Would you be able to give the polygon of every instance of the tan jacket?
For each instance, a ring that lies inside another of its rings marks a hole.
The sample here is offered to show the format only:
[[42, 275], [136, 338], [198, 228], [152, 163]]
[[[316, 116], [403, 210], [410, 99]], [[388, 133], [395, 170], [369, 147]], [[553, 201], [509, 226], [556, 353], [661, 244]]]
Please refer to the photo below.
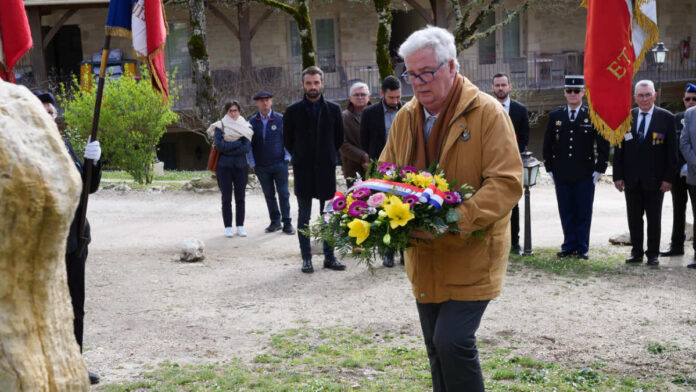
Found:
[[[447, 179], [462, 184], [466, 183], [476, 189], [473, 196], [457, 208], [462, 217], [459, 223], [460, 233], [449, 233], [427, 243], [420, 241], [405, 253], [405, 265], [416, 299], [423, 303], [440, 303], [448, 300], [471, 301], [492, 299], [500, 294], [506, 269], [510, 245], [509, 222], [510, 211], [521, 198], [523, 171], [513, 126], [502, 105], [489, 95], [481, 92], [465, 77], [461, 98], [444, 139], [439, 161]], [[386, 146], [380, 157], [379, 162], [391, 162], [400, 165], [411, 164], [414, 158], [414, 110], [416, 101], [415, 97], [398, 112], [393, 123]], [[481, 229], [484, 235], [484, 240], [470, 234]]]

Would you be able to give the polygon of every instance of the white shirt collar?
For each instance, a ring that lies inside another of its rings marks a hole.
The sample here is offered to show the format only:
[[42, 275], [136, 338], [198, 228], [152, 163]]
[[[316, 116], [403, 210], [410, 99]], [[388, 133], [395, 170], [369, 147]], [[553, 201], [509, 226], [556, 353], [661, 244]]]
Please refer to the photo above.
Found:
[[424, 112], [425, 116], [425, 121], [427, 122], [432, 116], [436, 121], [439, 115], [440, 114], [435, 115], [431, 115], [425, 107], [423, 107]]
[[[652, 116], [652, 115], [654, 111], [655, 105], [653, 104], [651, 108], [646, 112], [644, 112], [648, 114], [648, 116]], [[644, 113], [639, 107], [638, 109], [639, 113]]]
[[509, 114], [511, 100], [509, 96], [509, 94], [505, 101], [502, 101], [501, 103], [504, 107], [507, 113]]

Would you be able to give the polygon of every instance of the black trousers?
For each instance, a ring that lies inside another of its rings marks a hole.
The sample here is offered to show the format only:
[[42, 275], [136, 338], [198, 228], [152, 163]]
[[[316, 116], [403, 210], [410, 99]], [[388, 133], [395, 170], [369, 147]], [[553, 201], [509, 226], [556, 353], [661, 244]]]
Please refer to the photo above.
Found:
[[[297, 196], [298, 208], [298, 239], [302, 257], [303, 260], [311, 260], [312, 255], [311, 252], [311, 247], [310, 238], [301, 232], [308, 227], [311, 218], [312, 198], [301, 197]], [[334, 250], [325, 240], [323, 243], [323, 252], [325, 257], [334, 256]], [[319, 203], [320, 209], [320, 213], [323, 213], [326, 201], [320, 199]]]
[[[673, 204], [673, 222], [671, 240], [671, 247], [675, 249], [681, 249], [684, 247], [685, 237], [685, 219], [686, 207], [689, 196], [689, 185], [687, 185], [685, 177], [679, 177], [672, 185], [671, 193]], [[694, 248], [696, 251], [696, 243], [694, 243]], [[692, 203], [693, 205], [693, 196], [691, 198]]]
[[223, 222], [225, 227], [232, 227], [232, 193], [234, 189], [236, 220], [236, 226], [243, 226], [245, 217], [245, 192], [248, 179], [248, 167], [238, 168], [217, 166], [216, 174], [218, 185], [221, 191], [221, 198]]
[[[644, 253], [648, 257], [659, 257], [659, 251], [661, 232], [661, 214], [664, 194], [659, 190], [645, 190], [639, 188], [635, 189], [625, 189], [628, 222], [632, 247], [632, 255], [636, 257], [642, 257]], [[643, 243], [644, 236], [643, 227], [643, 214], [647, 219], [647, 251], [644, 252]]]
[[519, 234], [520, 228], [519, 219], [519, 204], [517, 204], [513, 207], [510, 220], [511, 224], [511, 245], [514, 246], [516, 245], [519, 246]]
[[83, 326], [84, 314], [85, 292], [85, 268], [88, 250], [86, 248], [82, 255], [78, 252], [66, 254], [67, 279], [74, 315], [74, 333], [81, 352], [83, 344]]
[[430, 364], [434, 392], [475, 392], [484, 391], [484, 385], [482, 373], [478, 357], [475, 334], [480, 324], [481, 319], [489, 301], [448, 301], [443, 303], [433, 304], [417, 303], [417, 307]]

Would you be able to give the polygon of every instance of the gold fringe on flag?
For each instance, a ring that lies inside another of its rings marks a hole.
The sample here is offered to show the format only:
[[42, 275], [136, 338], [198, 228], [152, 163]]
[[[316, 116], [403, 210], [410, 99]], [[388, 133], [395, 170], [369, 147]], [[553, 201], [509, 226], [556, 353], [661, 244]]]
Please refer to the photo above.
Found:
[[632, 117], [630, 110], [628, 115], [624, 121], [615, 129], [611, 128], [594, 109], [592, 101], [590, 97], [590, 89], [585, 85], [587, 99], [589, 106], [589, 112], [592, 123], [597, 131], [613, 146], [618, 146], [621, 142], [627, 132], [630, 132]]
[[121, 27], [111, 26], [105, 26], [105, 31], [107, 35], [120, 37], [127, 38], [131, 38], [132, 40], [132, 34], [130, 30]]
[[638, 72], [646, 54], [657, 44], [659, 33], [657, 25], [650, 20], [640, 9], [641, 6], [654, 0], [635, 0], [633, 15], [637, 23], [642, 29], [648, 33], [648, 36], [642, 47], [641, 52], [634, 62], [634, 75]]

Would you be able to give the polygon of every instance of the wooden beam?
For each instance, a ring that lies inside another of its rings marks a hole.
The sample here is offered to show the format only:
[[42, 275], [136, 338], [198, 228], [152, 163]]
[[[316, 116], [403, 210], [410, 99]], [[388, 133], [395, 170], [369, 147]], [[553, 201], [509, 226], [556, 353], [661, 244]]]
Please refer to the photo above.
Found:
[[33, 42], [33, 47], [30, 52], [30, 56], [33, 74], [37, 88], [44, 88], [47, 81], [47, 74], [45, 58], [43, 47], [43, 40], [41, 32], [41, 16], [39, 8], [35, 7], [27, 7], [26, 10]]
[[43, 49], [45, 50], [58, 31], [66, 22], [69, 18], [77, 12], [78, 8], [71, 8], [65, 13], [51, 29], [46, 35], [43, 39]]
[[267, 9], [264, 13], [257, 21], [252, 28], [250, 32], [251, 39], [252, 38], [253, 38], [260, 27], [268, 18], [273, 13], [273, 9]]
[[431, 14], [415, 0], [405, 0], [405, 2], [409, 5], [425, 20], [427, 24], [434, 24], [433, 18]]
[[238, 40], [240, 39], [240, 33], [238, 29], [229, 19], [226, 15], [213, 5], [209, 4], [208, 6], [212, 14], [222, 21], [225, 26], [235, 35]]

